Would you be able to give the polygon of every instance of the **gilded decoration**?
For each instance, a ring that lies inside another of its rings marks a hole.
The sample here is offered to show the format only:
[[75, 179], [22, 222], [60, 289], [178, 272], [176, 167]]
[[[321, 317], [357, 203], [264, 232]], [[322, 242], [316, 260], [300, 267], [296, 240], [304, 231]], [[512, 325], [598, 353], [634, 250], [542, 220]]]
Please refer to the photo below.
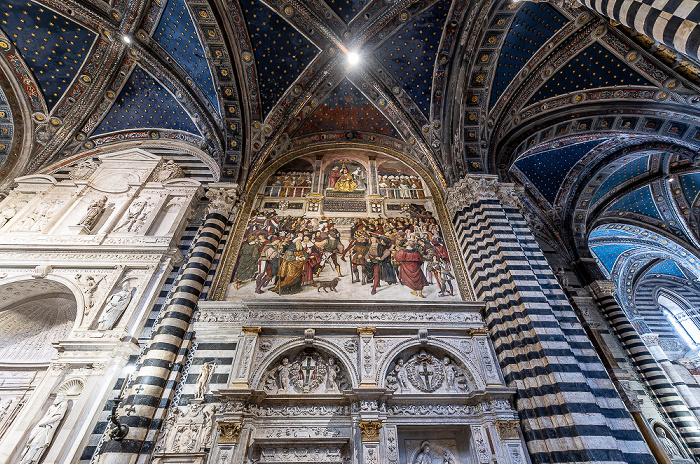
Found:
[[379, 441], [379, 436], [380, 430], [382, 427], [382, 421], [360, 420], [358, 424], [362, 435], [362, 441]]
[[218, 440], [220, 444], [237, 444], [238, 442], [243, 425], [241, 423], [229, 422], [219, 422], [217, 425], [217, 429], [219, 432], [219, 440]]

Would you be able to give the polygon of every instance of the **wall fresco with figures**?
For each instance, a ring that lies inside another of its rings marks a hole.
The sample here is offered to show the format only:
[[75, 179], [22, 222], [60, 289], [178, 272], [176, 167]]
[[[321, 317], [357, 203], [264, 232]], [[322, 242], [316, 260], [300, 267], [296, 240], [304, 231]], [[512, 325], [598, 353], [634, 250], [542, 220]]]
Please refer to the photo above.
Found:
[[304, 298], [399, 299], [461, 300], [452, 264], [430, 193], [417, 173], [401, 162], [385, 156], [356, 153], [351, 156], [328, 153], [323, 155], [308, 155], [288, 163], [269, 176], [258, 193], [249, 219], [244, 227], [233, 275], [225, 296], [230, 299], [299, 295]]

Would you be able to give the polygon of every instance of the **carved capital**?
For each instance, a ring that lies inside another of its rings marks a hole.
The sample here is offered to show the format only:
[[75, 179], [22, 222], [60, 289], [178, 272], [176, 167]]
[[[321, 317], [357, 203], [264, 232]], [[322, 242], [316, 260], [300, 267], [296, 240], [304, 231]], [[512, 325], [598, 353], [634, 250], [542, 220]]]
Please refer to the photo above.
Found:
[[645, 334], [641, 334], [640, 337], [647, 346], [659, 346], [659, 335], [655, 333], [647, 333]]
[[585, 288], [593, 295], [597, 298], [610, 297], [614, 297], [616, 292], [615, 283], [609, 280], [596, 280]]
[[497, 420], [495, 424], [501, 439], [506, 440], [511, 440], [520, 439], [519, 426], [519, 420]]
[[357, 329], [358, 336], [359, 335], [374, 335], [376, 332], [376, 328], [372, 327], [362, 327]]
[[524, 208], [524, 204], [522, 198], [525, 189], [521, 186], [518, 186], [512, 183], [497, 183], [495, 186], [495, 193], [501, 204], [506, 207], [516, 208], [522, 211]]
[[487, 198], [496, 198], [496, 193], [497, 177], [492, 175], [475, 176], [467, 175], [447, 190], [447, 196], [446, 205], [451, 215], [461, 210], [466, 206], [474, 202]]
[[212, 189], [207, 191], [206, 196], [210, 201], [210, 203], [207, 208], [207, 214], [211, 214], [213, 213], [220, 214], [224, 216], [228, 216], [238, 198], [237, 192], [233, 189], [228, 189], [220, 188], [218, 189]]
[[373, 421], [371, 420], [360, 420], [358, 424], [362, 435], [362, 441], [379, 441], [379, 432], [382, 427], [382, 422], [378, 420]]
[[472, 328], [468, 329], [468, 334], [469, 336], [482, 335], [488, 335], [488, 328], [482, 327], [484, 328]]
[[217, 425], [217, 429], [219, 433], [219, 437], [218, 442], [222, 444], [237, 444], [239, 440], [240, 434], [242, 430], [243, 424], [235, 422], [219, 422]]

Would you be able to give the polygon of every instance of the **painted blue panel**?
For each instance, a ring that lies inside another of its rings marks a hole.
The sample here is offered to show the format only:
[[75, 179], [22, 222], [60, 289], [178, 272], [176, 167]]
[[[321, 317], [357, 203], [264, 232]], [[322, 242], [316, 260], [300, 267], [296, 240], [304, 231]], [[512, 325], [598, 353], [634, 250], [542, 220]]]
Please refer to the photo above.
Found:
[[528, 178], [532, 183], [550, 203], [554, 202], [557, 193], [569, 170], [587, 153], [596, 146], [604, 141], [596, 140], [588, 142], [572, 145], [540, 153], [520, 159], [515, 164]]
[[645, 186], [630, 193], [613, 204], [610, 208], [611, 211], [628, 211], [652, 217], [661, 220], [663, 220], [654, 202], [650, 186]]
[[154, 40], [169, 53], [197, 84], [204, 92], [206, 97], [218, 111], [219, 107], [217, 95], [211, 71], [203, 47], [197, 34], [196, 29], [184, 0], [168, 0], [167, 4], [158, 26], [153, 36]]
[[14, 129], [14, 123], [12, 109], [5, 94], [0, 87], [0, 165], [2, 165], [7, 158], [13, 147]]
[[578, 55], [550, 78], [533, 96], [527, 105], [533, 104], [546, 99], [571, 92], [603, 87], [650, 86], [654, 86], [635, 71], [630, 68], [596, 42]]
[[401, 139], [399, 134], [387, 118], [350, 82], [344, 79], [331, 93], [328, 97], [303, 124], [293, 135], [297, 136], [317, 132], [343, 130], [373, 132], [390, 136]]
[[700, 191], [700, 173], [692, 173], [679, 176], [681, 186], [688, 202], [692, 204]]
[[263, 114], [267, 114], [304, 69], [318, 53], [318, 49], [290, 25], [261, 2], [256, 0], [241, 0], [241, 4], [247, 24], [248, 30], [255, 55]]
[[124, 88], [107, 115], [95, 131], [94, 135], [102, 134], [122, 130], [131, 130], [143, 128], [156, 128], [178, 130], [198, 134], [198, 130], [189, 116], [175, 98], [152, 77], [141, 68], [137, 67], [132, 74]]
[[375, 51], [375, 55], [403, 86], [413, 100], [425, 115], [429, 115], [430, 109], [432, 81], [434, 65], [446, 18], [450, 8], [451, 2], [446, 0], [441, 0], [428, 10], [414, 19], [383, 44]]
[[649, 268], [648, 274], [664, 274], [682, 278], [686, 278], [686, 277], [681, 269], [674, 261], [669, 260], [665, 260], [655, 265], [650, 270]]
[[648, 169], [650, 155], [646, 155], [641, 157], [626, 164], [617, 170], [605, 180], [598, 189], [592, 199], [591, 203], [594, 203], [617, 186], [647, 171]]
[[370, 2], [367, 0], [327, 0], [327, 4], [331, 7], [346, 24], [347, 24]]
[[525, 64], [546, 41], [557, 31], [569, 21], [554, 8], [543, 2], [538, 3], [522, 2], [522, 6], [515, 17], [501, 49], [491, 91], [490, 106], [494, 104], [516, 75]]
[[11, 39], [34, 74], [45, 97], [49, 111], [53, 108], [67, 89], [83, 63], [96, 37], [94, 33], [42, 6], [25, 0], [1, 0], [0, 5], [0, 27]]
[[612, 273], [615, 262], [621, 254], [629, 250], [637, 247], [636, 245], [628, 244], [622, 244], [618, 245], [610, 244], [595, 246], [591, 246], [591, 250], [599, 260], [603, 266], [607, 269], [608, 273]]

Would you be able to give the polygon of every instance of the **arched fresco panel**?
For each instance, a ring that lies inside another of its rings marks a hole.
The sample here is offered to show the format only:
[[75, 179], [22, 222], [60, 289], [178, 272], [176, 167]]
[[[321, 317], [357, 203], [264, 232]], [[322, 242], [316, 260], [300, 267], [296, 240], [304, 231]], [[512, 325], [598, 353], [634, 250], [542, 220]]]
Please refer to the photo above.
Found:
[[451, 259], [430, 188], [416, 171], [403, 162], [388, 155], [358, 150], [330, 150], [308, 153], [285, 163], [259, 184], [248, 221], [242, 227], [242, 239], [232, 277], [226, 293], [226, 299], [268, 298], [294, 296], [317, 299], [335, 298], [342, 299], [433, 300], [448, 301], [461, 299]]

